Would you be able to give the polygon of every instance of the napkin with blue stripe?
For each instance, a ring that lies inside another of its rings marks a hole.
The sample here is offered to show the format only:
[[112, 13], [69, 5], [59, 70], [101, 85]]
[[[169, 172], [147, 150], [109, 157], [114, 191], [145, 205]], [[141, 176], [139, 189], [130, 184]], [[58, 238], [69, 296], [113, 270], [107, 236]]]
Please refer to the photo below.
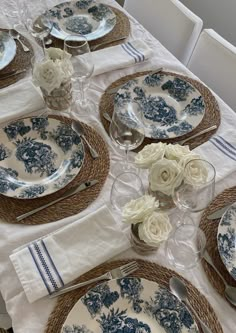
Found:
[[149, 59], [152, 54], [151, 48], [142, 40], [134, 40], [129, 42], [128, 42], [115, 46], [104, 48], [104, 49], [92, 52], [93, 61], [95, 66], [93, 76], [95, 76], [103, 73], [122, 68], [131, 66], [138, 63], [141, 63]]
[[130, 247], [129, 241], [125, 234], [119, 227], [107, 207], [103, 206], [96, 211], [79, 220], [68, 225], [58, 230], [17, 249], [9, 256], [13, 264], [19, 279], [26, 294], [28, 301], [31, 303], [58, 290], [79, 276]]
[[220, 105], [221, 115], [221, 123], [216, 133], [206, 142], [193, 150], [197, 153], [203, 158], [207, 160], [215, 166], [216, 172], [216, 182], [227, 177], [236, 172], [236, 132], [235, 128], [236, 120], [236, 114], [230, 107], [223, 103]]

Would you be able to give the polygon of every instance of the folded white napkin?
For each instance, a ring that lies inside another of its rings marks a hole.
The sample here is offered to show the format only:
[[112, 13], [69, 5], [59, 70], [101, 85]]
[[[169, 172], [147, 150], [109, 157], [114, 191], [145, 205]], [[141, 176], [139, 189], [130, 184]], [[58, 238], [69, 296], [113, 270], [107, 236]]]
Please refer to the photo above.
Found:
[[120, 45], [110, 47], [100, 50], [92, 52], [93, 61], [95, 66], [93, 76], [95, 76], [103, 73], [122, 68], [130, 66], [136, 63], [142, 62], [148, 59], [151, 55], [152, 51], [149, 47], [144, 41], [140, 40], [133, 40], [135, 41], [125, 43]]
[[228, 176], [232, 173], [236, 171], [236, 133], [235, 129], [236, 119], [236, 113], [231, 109], [224, 103], [222, 101], [221, 110], [221, 123], [216, 133], [206, 142], [193, 150], [195, 152], [201, 155], [201, 157], [207, 160], [215, 166], [216, 172], [216, 182], [221, 180]]
[[30, 113], [42, 109], [44, 106], [44, 101], [38, 89], [34, 86], [30, 80], [28, 81], [23, 81], [16, 85], [8, 87], [0, 91], [0, 110], [1, 108], [0, 117], [0, 122], [4, 122], [21, 116], [25, 114]]
[[129, 241], [116, 223], [113, 217], [107, 207], [103, 205], [100, 209], [77, 221], [31, 243], [23, 247], [16, 249], [10, 257], [27, 297], [28, 301], [31, 303], [57, 290], [89, 270], [130, 247]]

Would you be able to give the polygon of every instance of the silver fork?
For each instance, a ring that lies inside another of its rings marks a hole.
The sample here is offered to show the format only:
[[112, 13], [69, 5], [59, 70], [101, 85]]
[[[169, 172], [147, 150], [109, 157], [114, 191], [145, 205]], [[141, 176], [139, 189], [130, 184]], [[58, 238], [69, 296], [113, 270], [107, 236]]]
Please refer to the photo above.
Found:
[[98, 277], [91, 279], [87, 281], [76, 284], [65, 288], [57, 292], [56, 292], [49, 296], [49, 298], [53, 298], [68, 292], [97, 281], [105, 280], [109, 280], [113, 279], [122, 278], [132, 273], [138, 269], [138, 262], [134, 261], [127, 264], [114, 269]]
[[176, 144], [182, 145], [186, 142], [201, 135], [205, 133], [207, 133], [217, 128], [217, 126], [215, 125], [212, 126], [207, 128], [199, 132], [194, 135], [191, 136], [183, 140], [177, 141]]

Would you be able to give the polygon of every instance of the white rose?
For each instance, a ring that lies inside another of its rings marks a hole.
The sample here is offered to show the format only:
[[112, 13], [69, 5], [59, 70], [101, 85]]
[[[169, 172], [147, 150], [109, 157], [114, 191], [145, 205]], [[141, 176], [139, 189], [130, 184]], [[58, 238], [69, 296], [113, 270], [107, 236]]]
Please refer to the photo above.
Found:
[[177, 162], [185, 155], [189, 154], [190, 152], [189, 146], [182, 146], [178, 144], [172, 145], [174, 144], [168, 144], [165, 149], [165, 157], [168, 159], [172, 160], [176, 160]]
[[61, 71], [61, 80], [62, 82], [66, 81], [72, 77], [74, 70], [73, 71], [73, 66], [70, 60], [66, 59], [62, 60], [56, 60], [55, 63], [60, 69]]
[[199, 159], [201, 158], [200, 155], [196, 154], [197, 153], [190, 152], [190, 153], [185, 155], [179, 160], [179, 164], [182, 169], [184, 169], [187, 163], [192, 160], [195, 159]]
[[143, 221], [145, 217], [150, 216], [159, 205], [158, 201], [153, 197], [149, 195], [145, 195], [137, 199], [132, 200], [126, 204], [123, 208], [122, 212], [122, 216], [123, 222], [133, 224], [139, 223]]
[[71, 57], [71, 55], [65, 51], [59, 48], [54, 48], [52, 47], [45, 50], [45, 52], [46, 58], [50, 59], [54, 61], [58, 60], [57, 59], [61, 60], [66, 59], [70, 59]]
[[184, 179], [186, 183], [193, 185], [198, 185], [206, 183], [208, 176], [208, 171], [200, 159], [193, 159], [191, 162], [186, 165], [184, 173]]
[[62, 77], [61, 69], [51, 60], [44, 61], [46, 62], [36, 64], [33, 71], [33, 81], [36, 85], [41, 87], [47, 91], [49, 93], [54, 89], [59, 87], [62, 81], [61, 77]]
[[170, 223], [168, 215], [166, 213], [158, 212], [153, 212], [151, 216], [145, 218], [144, 222], [139, 224], [138, 228], [139, 238], [149, 245], [156, 247], [160, 245], [159, 244], [167, 239], [171, 230], [172, 230], [172, 227]]
[[152, 165], [152, 166], [149, 173], [149, 181], [150, 187], [152, 191], [159, 191], [167, 195], [171, 195], [172, 193], [172, 189], [180, 184], [182, 180], [181, 173], [182, 170], [178, 164], [175, 160], [169, 160], [165, 158], [161, 159], [163, 160], [158, 161]]
[[166, 144], [161, 142], [157, 143], [153, 143], [145, 146], [135, 157], [135, 164], [140, 168], [146, 169], [150, 168], [153, 163], [163, 158], [165, 152], [165, 148]]

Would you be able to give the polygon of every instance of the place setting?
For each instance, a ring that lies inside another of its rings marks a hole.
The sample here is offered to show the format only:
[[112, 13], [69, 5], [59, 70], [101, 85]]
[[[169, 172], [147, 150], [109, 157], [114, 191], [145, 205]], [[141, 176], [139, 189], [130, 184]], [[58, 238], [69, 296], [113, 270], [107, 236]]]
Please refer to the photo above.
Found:
[[235, 260], [235, 229], [236, 231], [235, 222], [235, 210], [236, 190], [234, 186], [225, 190], [216, 197], [205, 211], [201, 218], [200, 226], [205, 232], [207, 240], [207, 253], [204, 257], [203, 266], [206, 274], [210, 282], [219, 294], [226, 299], [231, 306], [236, 306], [236, 278], [235, 271], [236, 267]]
[[0, 88], [6, 87], [14, 83], [23, 78], [26, 74], [31, 65], [31, 58], [33, 55], [33, 48], [29, 42], [24, 36], [20, 34], [14, 29], [6, 30], [8, 29], [0, 29]]
[[112, 122], [112, 117], [116, 113], [121, 122], [125, 123], [130, 129], [135, 129], [137, 126], [135, 118], [139, 111], [142, 115], [145, 134], [145, 138], [139, 149], [150, 143], [161, 141], [171, 143], [187, 144], [194, 148], [208, 140], [216, 131], [220, 123], [220, 114], [217, 102], [211, 92], [204, 85], [197, 81], [176, 73], [166, 71], [161, 67], [151, 71], [139, 72], [126, 76], [112, 83], [106, 90], [102, 96], [99, 104], [100, 118], [107, 133]]

